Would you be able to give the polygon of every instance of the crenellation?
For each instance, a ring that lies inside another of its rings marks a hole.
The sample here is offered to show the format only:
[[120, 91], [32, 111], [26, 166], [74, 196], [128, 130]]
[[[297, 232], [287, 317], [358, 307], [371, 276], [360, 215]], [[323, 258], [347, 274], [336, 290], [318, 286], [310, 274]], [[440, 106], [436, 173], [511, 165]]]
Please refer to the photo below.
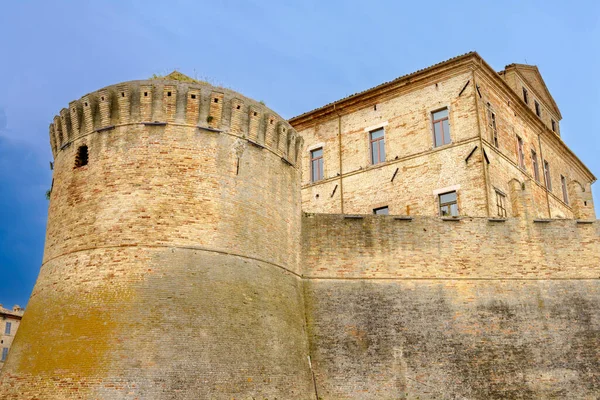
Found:
[[248, 110], [248, 139], [252, 141], [257, 143], [261, 143], [260, 140], [259, 133], [261, 121], [261, 111], [259, 107], [251, 105]]
[[111, 125], [111, 93], [106, 87], [97, 92], [97, 96], [99, 117], [99, 125], [96, 129], [102, 129], [107, 127]]
[[221, 126], [223, 110], [224, 93], [213, 91], [210, 96], [209, 112], [207, 120], [209, 127], [214, 128], [220, 128]]
[[62, 147], [66, 142], [62, 128], [60, 116], [55, 116], [53, 120], [53, 124], [55, 132], [56, 141], [58, 149], [61, 149]]
[[186, 100], [185, 120], [187, 124], [194, 125], [198, 124], [199, 120], [201, 95], [201, 90], [197, 88], [189, 88], [187, 93]]
[[142, 122], [153, 122], [152, 104], [153, 105], [152, 97], [153, 99], [153, 85], [149, 84], [145, 84], [140, 86], [140, 90], [139, 94], [140, 98], [140, 118]]
[[176, 111], [177, 99], [177, 87], [174, 85], [169, 85], [165, 84], [163, 88], [163, 105], [162, 107], [164, 118], [168, 123], [174, 123], [176, 119], [177, 109]]
[[54, 158], [56, 158], [57, 152], [57, 144], [55, 136], [55, 131], [54, 124], [52, 123], [50, 124], [49, 125], [49, 135], [51, 150]]
[[144, 81], [133, 81], [110, 86], [88, 94], [77, 100], [69, 103], [69, 108], [61, 111], [50, 131], [52, 149], [56, 148], [55, 158], [63, 145], [82, 138], [90, 134], [119, 126], [143, 123], [180, 124], [215, 129], [236, 136], [248, 139], [257, 144], [270, 150], [296, 165], [297, 144], [289, 135], [293, 130], [288, 123], [261, 103], [237, 96], [226, 90], [215, 90], [205, 85], [197, 85], [185, 82], [169, 81], [152, 82]]
[[72, 140], [73, 136], [70, 128], [71, 128], [70, 113], [68, 109], [64, 108], [59, 112], [60, 118], [62, 131], [63, 135], [63, 139], [65, 142], [69, 142]]
[[285, 157], [287, 157], [288, 142], [287, 137], [288, 139], [288, 129], [283, 121], [279, 121], [277, 125], [277, 151]]
[[298, 136], [295, 130], [290, 130], [288, 133], [288, 139], [289, 141], [287, 153], [287, 159], [290, 161], [295, 163], [296, 161], [297, 154], [299, 153], [299, 146], [302, 144], [302, 140], [298, 140]]
[[94, 131], [94, 109], [93, 98], [91, 94], [82, 97], [81, 101], [83, 105], [83, 122], [84, 132], [87, 133]]
[[233, 97], [230, 102], [231, 104], [230, 131], [231, 133], [238, 136], [245, 137], [246, 135], [247, 121], [246, 123], [247, 114], [245, 111], [246, 105], [241, 99]]
[[266, 113], [264, 118], [265, 134], [265, 146], [273, 149], [277, 149], [277, 129], [276, 131], [277, 123], [277, 117], [272, 113]]
[[116, 93], [118, 109], [118, 113], [119, 119], [117, 124], [126, 124], [130, 122], [130, 111], [131, 107], [130, 98], [130, 85], [126, 84], [122, 84], [116, 86]]
[[81, 133], [80, 131], [81, 127], [80, 120], [80, 101], [73, 101], [69, 103], [70, 118], [71, 124], [72, 138], [74, 139], [78, 137]]

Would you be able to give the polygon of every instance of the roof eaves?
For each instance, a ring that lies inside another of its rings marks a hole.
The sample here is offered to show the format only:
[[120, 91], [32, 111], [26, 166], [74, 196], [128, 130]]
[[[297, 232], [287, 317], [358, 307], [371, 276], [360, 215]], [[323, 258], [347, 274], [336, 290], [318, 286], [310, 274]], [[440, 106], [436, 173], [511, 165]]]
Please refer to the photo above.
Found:
[[446, 64], [460, 59], [469, 57], [474, 55], [481, 59], [477, 52], [472, 51], [467, 53], [457, 56], [451, 58], [422, 69], [420, 69], [411, 73], [403, 75], [399, 77], [362, 91], [350, 95], [340, 99], [296, 116], [289, 119], [288, 122], [292, 123], [294, 121], [330, 107], [334, 107], [342, 103], [369, 93], [415, 76]]

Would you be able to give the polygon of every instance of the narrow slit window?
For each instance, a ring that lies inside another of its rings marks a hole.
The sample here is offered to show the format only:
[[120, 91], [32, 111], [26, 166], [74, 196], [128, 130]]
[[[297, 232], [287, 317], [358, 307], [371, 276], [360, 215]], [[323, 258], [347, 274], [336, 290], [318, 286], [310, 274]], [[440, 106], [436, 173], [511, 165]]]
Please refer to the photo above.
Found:
[[371, 163], [376, 164], [381, 163], [385, 161], [385, 139], [384, 130], [385, 129], [381, 128], [374, 131], [370, 132], [370, 141]]
[[563, 197], [564, 202], [567, 204], [569, 204], [568, 197], [567, 186], [567, 182], [565, 176], [561, 175], [561, 185]]
[[78, 147], [76, 158], [75, 161], [75, 168], [78, 168], [84, 166], [88, 164], [88, 147], [85, 145]]
[[534, 177], [536, 181], [536, 182], [540, 182], [539, 169], [538, 161], [536, 152], [533, 150], [531, 150], [531, 154], [533, 169]]
[[496, 191], [496, 197], [497, 213], [498, 217], [505, 218], [507, 217], [506, 202], [506, 196], [501, 192], [497, 190]]
[[10, 335], [11, 333], [12, 323], [10, 322], [6, 322], [5, 329], [5, 335]]
[[540, 117], [541, 117], [541, 108], [540, 104], [536, 101], [534, 102], [535, 104], [535, 111], [537, 116]]
[[523, 91], [523, 99], [526, 104], [529, 104], [528, 93], [527, 89], [523, 87], [522, 89]]
[[550, 170], [549, 164], [545, 159], [544, 162], [544, 169], [545, 181], [547, 190], [552, 191], [552, 188]]
[[2, 362], [6, 361], [8, 354], [8, 350], [10, 350], [6, 347], [5, 346], [2, 350], [2, 354], [0, 360]]
[[551, 128], [553, 132], [556, 132], [556, 122], [553, 118], [551, 121]]
[[457, 217], [458, 215], [457, 193], [454, 191], [446, 193], [439, 195], [439, 204], [440, 216], [445, 217]]
[[323, 170], [324, 165], [323, 162], [323, 148], [319, 148], [311, 151], [310, 153], [311, 159], [311, 181], [316, 182], [322, 180], [324, 175]]
[[434, 147], [437, 147], [451, 143], [449, 123], [448, 115], [449, 115], [447, 107], [443, 109], [432, 113], [432, 119], [434, 135]]
[[488, 122], [491, 132], [491, 138], [492, 142], [497, 149], [499, 146], [498, 141], [498, 137], [496, 119], [496, 115], [492, 110], [491, 106], [488, 102]]
[[518, 163], [520, 168], [525, 168], [525, 164], [523, 146], [523, 141], [521, 137], [517, 136], [518, 157]]

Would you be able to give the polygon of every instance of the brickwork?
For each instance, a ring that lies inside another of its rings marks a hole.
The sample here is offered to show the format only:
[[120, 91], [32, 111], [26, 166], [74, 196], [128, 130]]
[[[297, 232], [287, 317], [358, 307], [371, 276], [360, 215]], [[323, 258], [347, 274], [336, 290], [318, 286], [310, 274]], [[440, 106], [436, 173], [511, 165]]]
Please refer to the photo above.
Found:
[[[303, 154], [303, 209], [308, 212], [327, 213], [369, 213], [375, 208], [387, 205], [394, 214], [438, 215], [437, 194], [445, 188], [454, 188], [459, 198], [459, 214], [468, 216], [481, 217], [497, 215], [496, 192], [503, 193], [512, 204], [508, 187], [511, 181], [531, 181], [531, 213], [540, 218], [560, 218], [593, 219], [595, 215], [591, 198], [576, 189], [565, 203], [561, 187], [561, 174], [568, 184], [576, 181], [582, 189], [595, 181], [595, 177], [572, 153], [551, 129], [552, 118], [558, 124], [560, 114], [548, 93], [536, 67], [520, 66], [528, 83], [509, 66], [500, 74], [496, 73], [476, 54], [472, 53], [398, 79], [294, 118], [290, 121], [306, 139]], [[443, 108], [448, 109], [451, 144], [434, 147], [432, 112]], [[385, 132], [385, 162], [372, 165], [370, 158], [369, 132], [382, 127]], [[324, 172], [323, 181], [311, 182], [310, 151], [323, 147]], [[518, 94], [525, 84], [532, 86], [527, 105]], [[546, 190], [544, 160], [550, 164], [551, 190]], [[534, 99], [543, 107], [541, 118], [535, 115]], [[538, 181], [534, 174], [532, 151], [537, 155]], [[518, 138], [522, 141], [523, 161], [520, 160]], [[516, 215], [508, 208], [508, 215]]]
[[12, 309], [4, 309], [0, 303], [0, 371], [5, 363], [5, 358], [10, 350], [11, 346], [20, 324], [24, 311], [16, 304]]
[[600, 287], [597, 280], [366, 280], [317, 279], [307, 281], [305, 289], [312, 362], [320, 398], [325, 399], [458, 399], [502, 400], [509, 399], [596, 399], [600, 390], [598, 341], [600, 337], [599, 313]]
[[[561, 118], [536, 69], [518, 65], [498, 74], [472, 52], [286, 121], [262, 104], [225, 89], [212, 87], [175, 73], [164, 79], [122, 83], [87, 95], [60, 112], [48, 129], [55, 164], [43, 263], [22, 324], [0, 378], [0, 399], [432, 399], [453, 398], [486, 399], [594, 398], [600, 390], [600, 309], [600, 225], [594, 214], [591, 186], [595, 178], [536, 113], [518, 97], [519, 84], [528, 84], [554, 117]], [[432, 113], [447, 107], [451, 141], [435, 148]], [[455, 190], [460, 218], [439, 218], [439, 195]], [[383, 128], [386, 154], [378, 164], [370, 159], [370, 133]], [[323, 148], [323, 181], [311, 182], [310, 151]], [[544, 159], [550, 162], [552, 190], [545, 188]], [[391, 215], [372, 215], [373, 209], [386, 206]], [[539, 179], [535, 178], [532, 149], [538, 157]], [[560, 175], [566, 177], [568, 197], [563, 198]], [[517, 136], [522, 139], [524, 159], [521, 163]]]
[[[91, 93], [69, 107], [73, 110], [82, 107], [85, 124], [68, 123], [73, 113], [62, 112], [51, 128], [55, 163], [44, 259], [21, 330], [0, 379], [0, 398], [12, 399], [118, 398], [122, 399], [183, 398], [247, 398], [252, 395], [270, 398], [305, 398], [314, 389], [309, 369], [300, 272], [300, 173], [295, 148], [302, 140], [286, 122], [262, 105], [230, 91], [202, 84], [160, 81], [129, 82]], [[246, 112], [261, 109], [260, 118], [270, 115], [257, 126], [256, 146], [246, 141], [250, 125], [245, 121], [230, 131], [232, 104]], [[74, 160], [81, 146], [88, 146], [88, 164], [77, 168]], [[285, 124], [285, 135], [265, 135], [266, 127]]]
[[303, 220], [303, 276], [313, 278], [348, 278], [481, 279], [517, 278], [522, 279], [597, 279], [600, 271], [600, 222], [581, 223], [571, 220], [555, 220], [544, 222], [513, 218], [499, 222], [484, 218], [466, 218], [449, 221], [434, 217], [415, 217], [411, 220], [399, 219], [394, 216], [365, 215], [360, 218], [349, 218], [342, 215], [320, 214], [308, 214]]

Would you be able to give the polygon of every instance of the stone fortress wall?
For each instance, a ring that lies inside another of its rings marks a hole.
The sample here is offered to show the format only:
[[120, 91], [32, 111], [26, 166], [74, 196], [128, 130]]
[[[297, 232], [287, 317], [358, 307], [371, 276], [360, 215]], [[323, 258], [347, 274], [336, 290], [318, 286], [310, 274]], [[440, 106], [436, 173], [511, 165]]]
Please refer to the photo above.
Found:
[[[1, 378], [0, 397], [58, 399], [72, 398], [141, 399], [164, 398], [246, 398], [253, 393], [270, 399], [286, 392], [286, 398], [303, 398], [313, 387], [309, 369], [300, 269], [301, 210], [297, 150], [302, 140], [281, 117], [259, 103], [227, 90], [191, 82], [152, 80], [111, 86], [83, 97], [62, 111], [50, 127], [50, 140], [55, 159], [45, 252], [42, 267], [21, 326]], [[87, 165], [78, 166], [84, 145], [88, 150]]]
[[[373, 216], [363, 203], [340, 214], [333, 202], [328, 214], [302, 213], [301, 157], [306, 148], [296, 131], [265, 106], [226, 90], [192, 82], [157, 80], [115, 85], [82, 98], [60, 113], [50, 128], [55, 164], [44, 262], [11, 354], [0, 378], [0, 397], [10, 399], [295, 399], [523, 399], [558, 398], [591, 399], [600, 391], [600, 307], [600, 225], [589, 217], [563, 220], [541, 218], [531, 201], [531, 181], [508, 180], [512, 218], [485, 217], [485, 191], [477, 191], [473, 215], [456, 218], [410, 215]], [[475, 120], [481, 112], [474, 85], [467, 103], [458, 99], [453, 106]], [[475, 154], [466, 172], [484, 181], [482, 152]], [[83, 145], [88, 149], [88, 165], [75, 167]], [[458, 74], [461, 83], [442, 85], [441, 90], [464, 87], [464, 78]], [[463, 154], [459, 145], [447, 153], [450, 158]]]

